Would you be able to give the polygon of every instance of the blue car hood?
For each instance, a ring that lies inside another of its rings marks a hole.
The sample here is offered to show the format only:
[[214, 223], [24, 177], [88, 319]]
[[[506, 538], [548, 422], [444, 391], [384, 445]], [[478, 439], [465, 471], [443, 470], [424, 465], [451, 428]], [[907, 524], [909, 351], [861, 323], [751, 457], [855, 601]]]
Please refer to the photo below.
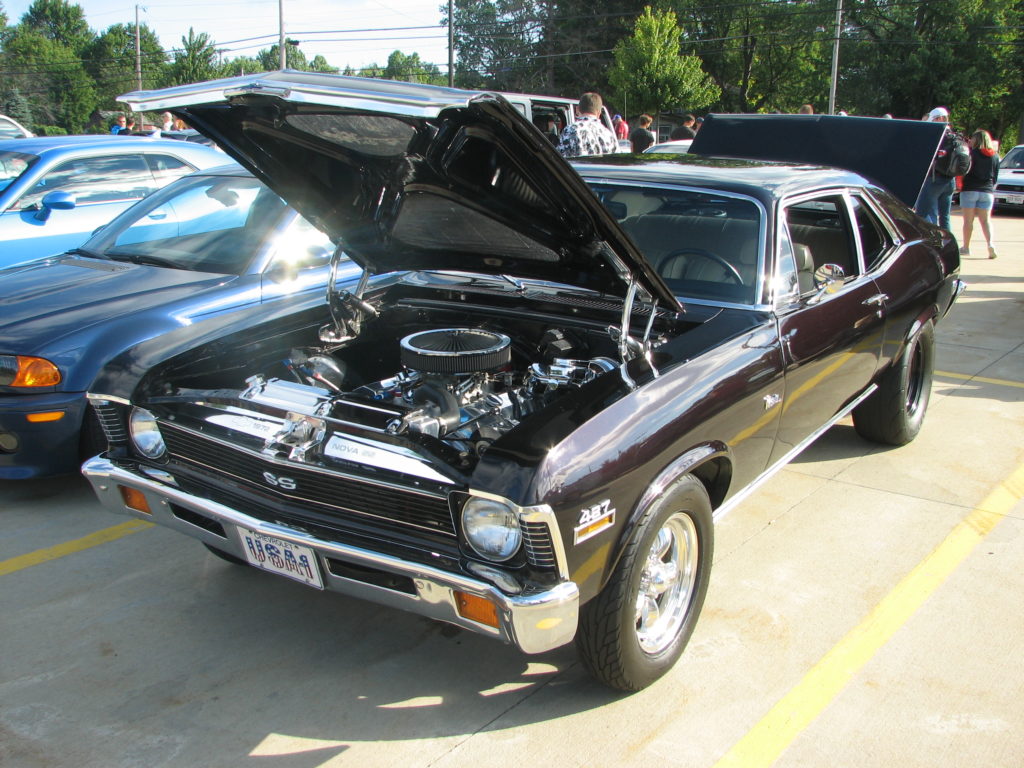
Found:
[[[0, 271], [0, 353], [46, 356], [69, 346], [84, 346], [89, 338], [102, 333], [104, 328], [123, 322], [160, 324], [161, 329], [189, 322], [185, 317], [175, 321], [166, 315], [171, 305], [187, 298], [191, 305], [205, 291], [243, 278], [228, 275], [204, 273], [63, 255]], [[160, 312], [149, 317], [139, 314], [153, 308], [162, 308]]]

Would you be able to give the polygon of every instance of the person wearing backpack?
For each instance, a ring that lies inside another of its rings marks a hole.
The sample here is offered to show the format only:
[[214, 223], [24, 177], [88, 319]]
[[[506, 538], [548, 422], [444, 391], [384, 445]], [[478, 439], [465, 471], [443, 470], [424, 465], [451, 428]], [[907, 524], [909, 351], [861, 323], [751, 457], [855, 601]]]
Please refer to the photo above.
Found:
[[990, 217], [994, 202], [994, 191], [999, 169], [999, 159], [992, 136], [985, 130], [978, 129], [971, 135], [970, 144], [971, 165], [968, 172], [964, 175], [960, 198], [960, 204], [963, 215], [963, 238], [961, 242], [961, 255], [968, 255], [975, 217], [977, 217], [987, 245], [989, 258], [994, 259], [997, 255], [992, 243], [992, 235]]
[[946, 130], [935, 156], [928, 176], [922, 188], [915, 206], [917, 213], [927, 220], [945, 229], [950, 230], [950, 215], [952, 196], [955, 189], [955, 177], [966, 172], [965, 160], [969, 168], [970, 153], [965, 141], [954, 132], [948, 124], [949, 112], [945, 107], [936, 107], [925, 116], [928, 121], [946, 123]]

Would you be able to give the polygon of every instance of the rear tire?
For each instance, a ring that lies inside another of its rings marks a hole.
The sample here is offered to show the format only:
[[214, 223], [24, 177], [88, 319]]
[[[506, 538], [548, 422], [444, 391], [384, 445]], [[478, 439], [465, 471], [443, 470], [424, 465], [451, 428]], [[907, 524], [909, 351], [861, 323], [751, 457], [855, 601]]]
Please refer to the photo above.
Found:
[[644, 514], [604, 589], [593, 599], [581, 607], [576, 643], [580, 658], [591, 674], [602, 683], [622, 691], [638, 691], [653, 683], [670, 669], [682, 653], [693, 631], [706, 595], [713, 554], [713, 527], [710, 502], [704, 486], [694, 476], [686, 475], [672, 483]]
[[855, 430], [863, 437], [873, 441], [896, 446], [907, 444], [915, 438], [921, 429], [929, 401], [934, 369], [934, 324], [930, 321], [923, 325], [880, 379], [879, 388], [852, 412]]

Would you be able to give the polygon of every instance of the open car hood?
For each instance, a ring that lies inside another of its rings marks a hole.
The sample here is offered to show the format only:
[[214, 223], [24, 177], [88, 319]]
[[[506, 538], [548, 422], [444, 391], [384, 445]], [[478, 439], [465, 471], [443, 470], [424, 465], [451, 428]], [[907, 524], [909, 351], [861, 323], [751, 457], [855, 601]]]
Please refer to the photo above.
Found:
[[729, 115], [715, 114], [707, 116], [689, 150], [692, 154], [825, 165], [852, 171], [885, 188], [913, 208], [945, 130], [944, 123], [864, 117], [817, 115]]
[[545, 137], [501, 96], [446, 88], [285, 70], [160, 90], [132, 92], [120, 98], [138, 111], [172, 110], [219, 145], [310, 220], [342, 244], [346, 254], [373, 274], [405, 270], [454, 270], [552, 281], [625, 297], [634, 283], [641, 297], [655, 297], [662, 306], [677, 308], [679, 303], [576, 172], [560, 157]]

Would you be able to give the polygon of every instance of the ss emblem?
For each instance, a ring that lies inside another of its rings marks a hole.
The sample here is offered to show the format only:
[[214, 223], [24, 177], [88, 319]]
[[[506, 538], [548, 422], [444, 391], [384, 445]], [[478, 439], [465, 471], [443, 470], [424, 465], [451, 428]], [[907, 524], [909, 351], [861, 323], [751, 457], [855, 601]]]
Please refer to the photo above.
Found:
[[275, 487], [286, 490], [292, 490], [296, 489], [297, 485], [296, 481], [292, 478], [281, 476], [277, 476], [269, 472], [263, 472], [262, 476], [267, 483]]

